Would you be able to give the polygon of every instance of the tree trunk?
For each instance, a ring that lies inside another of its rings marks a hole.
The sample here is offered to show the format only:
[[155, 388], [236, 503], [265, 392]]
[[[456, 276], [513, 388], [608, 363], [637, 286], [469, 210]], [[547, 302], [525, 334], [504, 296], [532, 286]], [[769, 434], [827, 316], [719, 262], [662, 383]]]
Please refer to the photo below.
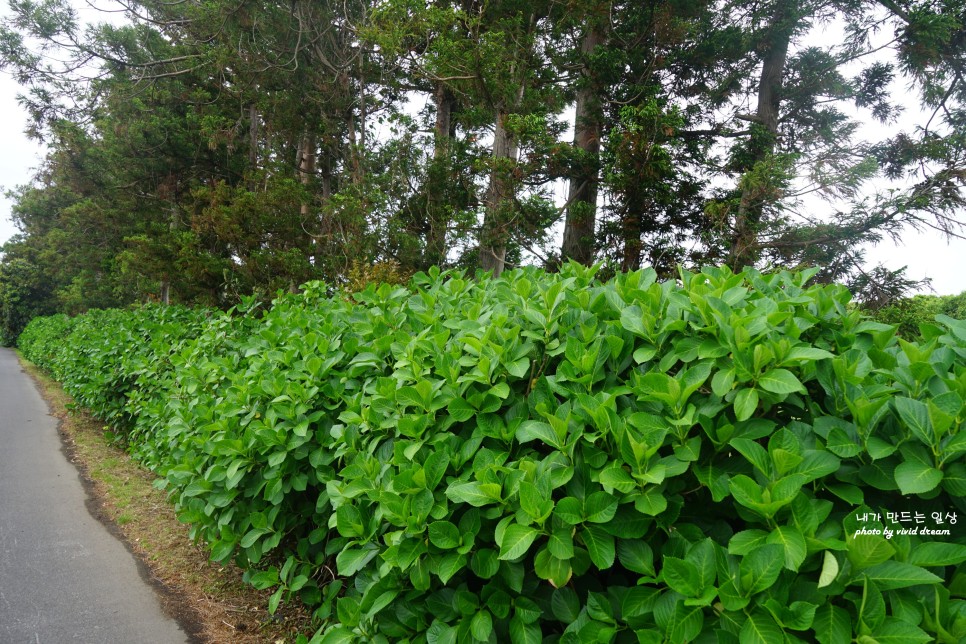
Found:
[[[306, 132], [302, 137], [300, 144], [299, 162], [297, 171], [298, 177], [303, 186], [309, 186], [316, 172], [316, 160], [317, 158], [315, 140], [315, 135]], [[300, 208], [303, 223], [308, 221], [308, 219], [311, 214], [311, 204], [307, 201], [303, 201]]]
[[[793, 2], [781, 2], [776, 9], [769, 27], [767, 48], [764, 53], [758, 93], [757, 112], [749, 118], [759, 127], [752, 127], [752, 157], [749, 164], [748, 171], [774, 153], [777, 141], [783, 77], [790, 42], [799, 21], [798, 10]], [[743, 183], [732, 242], [729, 264], [736, 270], [755, 263], [758, 254], [756, 248], [765, 202], [761, 195], [760, 187], [745, 179]]]
[[446, 179], [443, 175], [449, 165], [449, 157], [451, 146], [452, 109], [455, 99], [442, 83], [439, 83], [434, 96], [437, 111], [436, 116], [433, 158], [427, 182], [427, 219], [426, 248], [424, 257], [426, 266], [440, 265], [445, 261], [446, 251], [446, 237], [448, 229], [448, 217], [440, 190]]
[[[577, 91], [574, 124], [574, 147], [581, 151], [581, 165], [569, 180], [568, 205], [561, 251], [561, 261], [571, 259], [585, 265], [591, 265], [594, 255], [595, 225], [599, 178], [599, 155], [603, 116], [597, 89], [585, 64], [583, 83]], [[582, 42], [582, 53], [586, 61], [596, 47], [604, 43], [606, 36], [605, 28], [598, 23], [589, 29]]]
[[479, 265], [482, 270], [491, 272], [493, 277], [497, 277], [504, 271], [507, 242], [509, 237], [510, 216], [513, 206], [514, 191], [513, 187], [512, 170], [517, 160], [518, 149], [516, 143], [506, 130], [505, 122], [510, 113], [503, 110], [497, 111], [491, 158], [493, 163], [485, 204], [484, 220], [480, 238], [479, 253]]
[[642, 238], [642, 226], [639, 211], [634, 208], [627, 208], [621, 219], [621, 236], [623, 240], [623, 245], [621, 261], [621, 272], [627, 272], [640, 270], [643, 247]]
[[258, 169], [258, 147], [259, 125], [259, 116], [254, 103], [249, 106], [249, 171], [253, 173]]
[[[180, 212], [177, 201], [177, 183], [175, 181], [170, 210], [169, 230], [173, 233], [180, 229], [181, 224], [180, 217]], [[171, 297], [171, 283], [169, 274], [165, 273], [162, 277], [160, 287], [159, 298], [161, 303], [166, 306], [170, 305]]]

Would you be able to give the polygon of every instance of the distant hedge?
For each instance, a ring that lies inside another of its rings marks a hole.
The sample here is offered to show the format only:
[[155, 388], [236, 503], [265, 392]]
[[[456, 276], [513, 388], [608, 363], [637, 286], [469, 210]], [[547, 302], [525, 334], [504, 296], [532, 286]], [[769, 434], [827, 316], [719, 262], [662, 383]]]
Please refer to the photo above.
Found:
[[19, 338], [23, 355], [50, 370], [79, 402], [112, 423], [135, 455], [160, 475], [194, 537], [209, 543], [214, 560], [236, 560], [258, 588], [276, 588], [269, 609], [298, 596], [321, 620], [316, 642], [807, 642], [960, 642], [966, 635], [966, 436], [966, 323], [940, 316], [917, 343], [897, 340], [894, 327], [863, 318], [841, 286], [805, 286], [810, 274], [704, 271], [660, 284], [649, 269], [598, 283], [592, 270], [570, 264], [559, 275], [524, 269], [477, 282], [455, 274], [418, 274], [407, 287], [375, 286], [349, 297], [312, 282], [299, 295], [280, 296], [270, 308], [223, 313], [156, 307], [34, 320]]
[[958, 319], [966, 319], [966, 291], [957, 295], [947, 295], [943, 296], [918, 294], [907, 298], [903, 298], [887, 306], [877, 310], [872, 314], [878, 321], [898, 326], [898, 336], [908, 340], [917, 338], [919, 334], [919, 326], [924, 323], [931, 324], [937, 315], [941, 314]]

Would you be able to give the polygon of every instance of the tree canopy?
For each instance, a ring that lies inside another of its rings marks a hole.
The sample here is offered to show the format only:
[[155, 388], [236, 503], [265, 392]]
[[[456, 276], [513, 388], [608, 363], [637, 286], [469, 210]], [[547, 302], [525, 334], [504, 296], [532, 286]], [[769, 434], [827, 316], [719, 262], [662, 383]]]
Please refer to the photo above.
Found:
[[[603, 262], [610, 271], [716, 264], [770, 268], [821, 267], [820, 279], [844, 281], [884, 302], [909, 283], [898, 274], [864, 265], [862, 245], [926, 226], [957, 235], [963, 222], [966, 175], [966, 3], [962, 0], [719, 0], [713, 1], [521, 0], [384, 0], [174, 3], [157, 0], [113, 3], [110, 21], [85, 21], [69, 0], [10, 0], [11, 13], [0, 26], [0, 68], [19, 79], [33, 137], [46, 141], [50, 155], [33, 183], [15, 190], [14, 220], [21, 233], [4, 247], [0, 275], [0, 312], [9, 336], [36, 312], [73, 311], [150, 299], [231, 306], [241, 294], [293, 289], [310, 278], [343, 283], [354, 269], [391, 262], [402, 275], [436, 265], [501, 272], [507, 265]], [[880, 123], [878, 138], [868, 139], [862, 122]]]

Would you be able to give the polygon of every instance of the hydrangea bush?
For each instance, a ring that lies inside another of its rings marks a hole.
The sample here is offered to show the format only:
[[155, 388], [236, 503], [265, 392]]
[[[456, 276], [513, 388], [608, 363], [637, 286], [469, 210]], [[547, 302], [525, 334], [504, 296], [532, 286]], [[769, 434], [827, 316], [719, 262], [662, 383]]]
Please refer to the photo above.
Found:
[[966, 323], [940, 315], [917, 343], [896, 339], [894, 327], [863, 318], [840, 286], [805, 286], [812, 274], [704, 271], [659, 283], [650, 269], [598, 282], [593, 270], [570, 264], [559, 274], [519, 269], [492, 281], [433, 271], [415, 276], [407, 287], [383, 285], [349, 296], [312, 282], [299, 295], [282, 295], [264, 312], [253, 306], [228, 314], [157, 307], [34, 320], [21, 337], [23, 354], [51, 370], [78, 401], [118, 426], [134, 454], [158, 473], [195, 537], [210, 544], [213, 559], [240, 563], [254, 586], [275, 589], [269, 608], [298, 599], [313, 608], [321, 626], [313, 641], [329, 642], [742, 642], [960, 642], [966, 635], [966, 440], [960, 430], [966, 417]]

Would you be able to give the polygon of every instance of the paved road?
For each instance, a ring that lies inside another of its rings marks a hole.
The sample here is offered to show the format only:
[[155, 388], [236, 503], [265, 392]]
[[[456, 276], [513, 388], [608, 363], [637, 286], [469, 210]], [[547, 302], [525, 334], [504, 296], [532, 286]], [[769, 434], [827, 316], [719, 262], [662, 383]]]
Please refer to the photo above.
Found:
[[183, 644], [190, 640], [177, 623], [163, 614], [157, 594], [141, 576], [135, 557], [88, 512], [85, 505], [87, 497], [77, 472], [63, 454], [55, 422], [29, 376], [22, 372], [13, 350], [0, 348], [0, 644], [57, 644], [77, 641], [86, 644]]

